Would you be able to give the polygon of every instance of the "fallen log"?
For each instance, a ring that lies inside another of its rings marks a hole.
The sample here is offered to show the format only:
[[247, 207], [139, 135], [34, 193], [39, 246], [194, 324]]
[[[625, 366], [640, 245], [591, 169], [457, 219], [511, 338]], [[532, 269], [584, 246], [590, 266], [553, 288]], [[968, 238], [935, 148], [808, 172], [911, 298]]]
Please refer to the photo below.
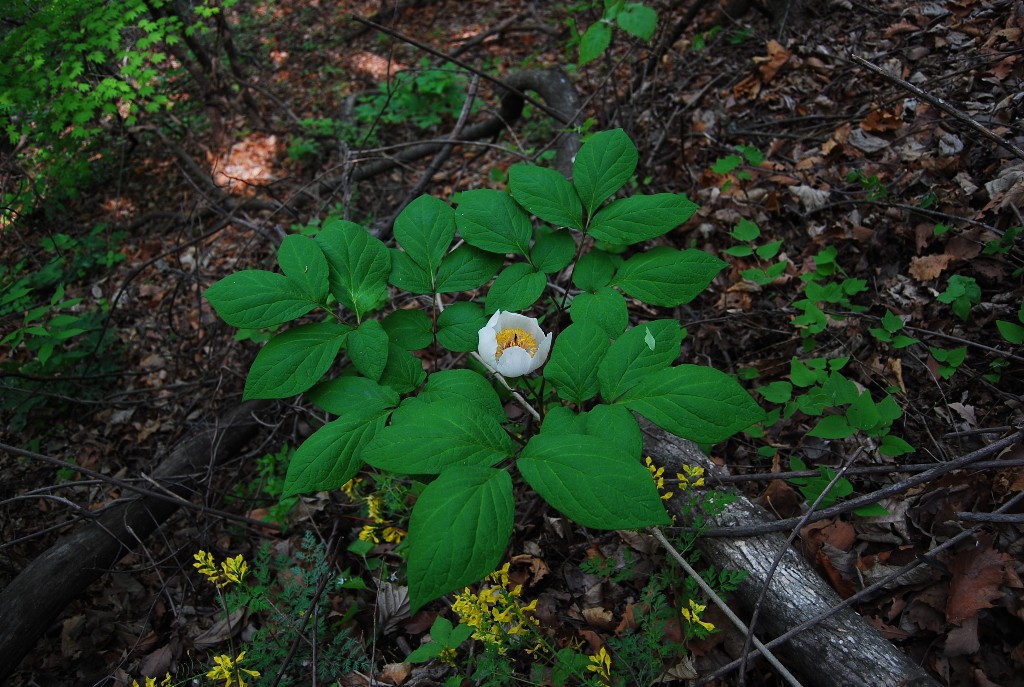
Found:
[[263, 403], [246, 403], [218, 422], [216, 426], [198, 432], [178, 445], [151, 475], [153, 481], [172, 495], [153, 493], [142, 496], [127, 496], [105, 509], [101, 515], [61, 538], [22, 570], [15, 579], [0, 592], [0, 684], [4, 683], [68, 604], [105, 573], [180, 507], [177, 497], [187, 498], [209, 466], [240, 449], [261, 425], [253, 414]]
[[[772, 533], [747, 537], [699, 537], [695, 545], [707, 560], [719, 567], [747, 571], [747, 576], [733, 597], [741, 617], [749, 618], [763, 590], [778, 552], [785, 549], [781, 562], [773, 574], [763, 600], [755, 633], [765, 643], [795, 627], [825, 614], [841, 603], [841, 598], [803, 557], [790, 547], [784, 534]], [[824, 687], [938, 687], [939, 683], [878, 632], [868, 621], [850, 608], [845, 608], [772, 650], [806, 685]], [[675, 437], [649, 423], [644, 422], [645, 452], [669, 473], [679, 472], [683, 464], [704, 467], [707, 487], [712, 489], [721, 471], [695, 444]], [[737, 492], [734, 501], [719, 514], [707, 520], [706, 525], [715, 528], [741, 527], [773, 521], [775, 517]], [[687, 525], [680, 498], [667, 501], [681, 527]]]

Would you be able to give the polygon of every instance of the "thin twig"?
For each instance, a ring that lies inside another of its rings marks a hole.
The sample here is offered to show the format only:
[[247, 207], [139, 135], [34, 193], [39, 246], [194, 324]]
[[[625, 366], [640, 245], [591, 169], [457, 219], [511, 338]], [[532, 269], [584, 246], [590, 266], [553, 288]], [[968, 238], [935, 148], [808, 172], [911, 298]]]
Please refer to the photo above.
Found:
[[880, 67], [857, 55], [850, 55], [853, 61], [940, 109], [970, 128], [1013, 153], [1018, 158], [1024, 160], [1024, 151], [1006, 139], [996, 134], [980, 124], [965, 113], [952, 106], [942, 98], [935, 96], [908, 82], [884, 70]]
[[762, 642], [752, 635], [744, 623], [693, 568], [657, 527], [653, 527], [649, 530], [660, 543], [711, 600], [729, 619], [739, 630], [750, 637], [754, 645], [772, 666], [776, 668], [789, 684], [795, 687], [801, 687], [801, 683], [786, 669]]

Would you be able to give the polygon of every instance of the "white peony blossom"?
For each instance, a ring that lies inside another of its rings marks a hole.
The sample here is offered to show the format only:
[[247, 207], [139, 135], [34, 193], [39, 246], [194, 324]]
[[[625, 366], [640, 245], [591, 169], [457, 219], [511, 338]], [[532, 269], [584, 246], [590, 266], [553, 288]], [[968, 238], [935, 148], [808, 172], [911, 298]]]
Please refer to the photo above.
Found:
[[553, 335], [544, 333], [538, 324], [537, 319], [510, 312], [499, 311], [493, 314], [486, 326], [479, 331], [478, 353], [485, 365], [496, 372], [506, 377], [517, 377], [535, 371], [545, 363], [549, 354]]

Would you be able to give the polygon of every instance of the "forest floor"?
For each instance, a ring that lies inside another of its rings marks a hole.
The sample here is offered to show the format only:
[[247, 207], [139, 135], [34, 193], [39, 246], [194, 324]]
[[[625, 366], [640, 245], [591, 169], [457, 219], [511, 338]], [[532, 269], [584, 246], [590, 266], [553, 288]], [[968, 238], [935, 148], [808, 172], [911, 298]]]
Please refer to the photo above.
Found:
[[[864, 433], [838, 438], [811, 432], [820, 419], [800, 412], [714, 447], [712, 458], [737, 479], [730, 484], [783, 518], [803, 513], [824, 481], [856, 453], [847, 484], [861, 495], [1014, 434], [1023, 422], [1024, 352], [1005, 335], [1022, 322], [1024, 159], [971, 124], [1024, 148], [1024, 11], [1020, 2], [830, 0], [773, 20], [754, 10], [732, 20], [704, 8], [665, 43], [692, 3], [659, 2], [658, 30], [649, 44], [616, 30], [610, 50], [579, 68], [567, 20], [586, 28], [599, 15], [553, 3], [443, 1], [376, 14], [378, 22], [500, 78], [523, 68], [566, 67], [593, 131], [624, 128], [640, 152], [634, 191], [686, 193], [701, 209], [663, 243], [706, 250], [731, 264], [699, 299], [673, 310], [636, 307], [635, 318], [676, 317], [688, 330], [680, 359], [736, 373], [766, 408], [782, 408], [801, 393], [800, 371], [843, 357], [847, 379], [902, 408], [891, 430], [913, 450], [886, 457]], [[430, 156], [362, 181], [345, 182], [344, 173], [414, 142], [447, 137], [459, 115], [470, 79], [438, 68], [436, 57], [346, 17], [374, 16], [379, 3], [281, 0], [235, 6], [228, 15], [255, 109], [237, 97], [171, 119], [158, 136], [143, 126], [97, 164], [97, 184], [61, 211], [4, 229], [3, 264], [41, 267], [72, 236], [63, 298], [110, 302], [112, 344], [96, 348], [92, 367], [68, 377], [13, 372], [35, 353], [0, 346], [1, 380], [29, 394], [30, 405], [5, 408], [3, 441], [69, 463], [71, 468], [0, 452], [0, 583], [5, 585], [59, 536], [125, 494], [110, 478], [138, 483], [182, 440], [237, 406], [260, 335], [235, 336], [201, 296], [205, 288], [239, 268], [271, 269], [280, 238], [332, 214], [383, 230], [431, 164]], [[318, 601], [325, 619], [348, 632], [323, 651], [348, 669], [330, 679], [357, 686], [372, 672], [386, 684], [438, 684], [455, 671], [441, 663], [401, 664], [445, 607], [434, 603], [411, 617], [401, 609], [401, 553], [390, 543], [351, 548], [368, 521], [367, 497], [378, 494], [400, 530], [410, 488], [367, 472], [356, 490], [277, 501], [289, 455], [323, 420], [302, 398], [277, 404], [248, 450], [209, 472], [191, 502], [65, 610], [9, 685], [130, 685], [132, 678], [171, 672], [178, 681], [208, 670], [209, 659], [272, 625], [270, 611], [240, 613], [224, 623], [216, 593], [192, 568], [196, 550], [244, 557], [288, 606], [301, 612], [324, 569], [346, 578]], [[1024, 508], [1013, 506], [1002, 520], [990, 514], [1024, 491], [1024, 447], [1018, 442], [993, 460], [888, 497], [872, 517], [850, 513], [813, 522], [801, 531], [796, 546], [844, 597], [970, 527], [979, 526], [971, 542], [855, 607], [882, 633], [944, 685], [1024, 685]], [[509, 559], [551, 643], [592, 654], [611, 640], [645, 632], [635, 617], [656, 595], [674, 611], [678, 574], [644, 535], [585, 530], [537, 502], [519, 504]], [[560, 129], [541, 112], [531, 108], [497, 140], [461, 146], [425, 181], [424, 192], [443, 198], [470, 188], [502, 188], [511, 163], [539, 155]], [[706, 618], [724, 631], [684, 642], [672, 621], [659, 626], [663, 642], [687, 647], [656, 659], [660, 668], [709, 675], [739, 649], [724, 617], [710, 608]], [[852, 59], [861, 57], [965, 113], [965, 120]], [[495, 110], [496, 89], [483, 80], [471, 121]], [[782, 684], [769, 664], [753, 661], [748, 684]], [[535, 659], [518, 649], [503, 661], [525, 680]], [[280, 684], [317, 684], [298, 660]], [[418, 75], [416, 92], [381, 89], [401, 74]], [[21, 324], [19, 312], [3, 316], [1, 335]], [[345, 122], [342, 132], [323, 129], [327, 121]], [[736, 684], [734, 672], [710, 684]]]

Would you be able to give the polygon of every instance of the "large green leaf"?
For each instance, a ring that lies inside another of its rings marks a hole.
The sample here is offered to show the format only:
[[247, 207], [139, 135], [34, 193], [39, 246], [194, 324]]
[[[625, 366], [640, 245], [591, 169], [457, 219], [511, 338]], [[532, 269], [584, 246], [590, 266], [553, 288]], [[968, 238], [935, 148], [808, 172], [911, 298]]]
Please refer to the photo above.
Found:
[[679, 356], [682, 331], [676, 320], [656, 320], [634, 327], [617, 338], [599, 365], [598, 374], [602, 398], [611, 403], [651, 372], [668, 368]]
[[382, 324], [391, 341], [405, 349], [411, 351], [423, 349], [430, 345], [433, 340], [433, 328], [430, 318], [423, 311], [416, 309], [401, 309], [390, 314], [383, 320]]
[[628, 323], [628, 313], [626, 301], [619, 292], [610, 287], [601, 287], [593, 294], [584, 292], [574, 297], [570, 311], [570, 315], [573, 322], [589, 321], [595, 323], [611, 338], [618, 337], [625, 329]]
[[361, 226], [344, 220], [330, 219], [325, 222], [315, 239], [326, 257], [329, 268], [329, 280], [331, 292], [338, 301], [355, 312], [357, 319], [361, 320], [365, 313], [379, 306], [387, 297], [387, 283], [391, 267], [391, 257], [386, 246]]
[[621, 29], [643, 40], [648, 41], [652, 38], [657, 25], [658, 16], [656, 10], [642, 3], [626, 3], [616, 17], [616, 22]]
[[537, 271], [527, 263], [514, 263], [502, 271], [489, 288], [485, 303], [485, 307], [488, 312], [493, 312], [498, 310], [518, 312], [526, 309], [537, 301], [541, 296], [547, 283], [546, 274]]
[[540, 432], [559, 434], [586, 434], [603, 440], [605, 444], [632, 456], [640, 456], [643, 446], [643, 436], [635, 416], [625, 406], [600, 404], [585, 413], [575, 413], [566, 406], [556, 406], [546, 414]]
[[611, 39], [611, 27], [602, 20], [591, 24], [581, 37], [579, 47], [579, 66], [583, 66], [598, 57], [609, 46]]
[[250, 369], [243, 394], [244, 399], [269, 398], [283, 398], [303, 392], [313, 386], [332, 365], [351, 327], [330, 321], [300, 325], [272, 337], [259, 352]]
[[698, 443], [717, 443], [763, 419], [765, 413], [733, 377], [710, 367], [691, 365], [681, 365], [667, 369], [649, 372], [620, 397], [618, 401], [673, 434]]
[[363, 466], [362, 450], [385, 425], [387, 414], [378, 410], [358, 407], [350, 409], [340, 417], [326, 424], [305, 440], [294, 453], [289, 464], [282, 493], [282, 498], [297, 494], [335, 490], [355, 476]]
[[365, 460], [375, 467], [400, 474], [436, 474], [455, 465], [491, 466], [515, 452], [515, 444], [501, 426], [493, 414], [466, 401], [450, 397], [433, 403], [418, 402], [405, 404], [393, 414], [391, 424], [379, 433], [366, 452]]
[[573, 163], [573, 183], [583, 203], [588, 215], [593, 215], [599, 206], [608, 198], [625, 185], [635, 170], [638, 160], [637, 148], [621, 128], [594, 134], [579, 150]]
[[291, 234], [285, 236], [279, 248], [277, 257], [278, 263], [285, 275], [294, 283], [312, 300], [318, 303], [326, 303], [329, 286], [328, 269], [327, 262], [321, 249], [311, 237], [301, 235]]
[[394, 224], [394, 236], [405, 252], [432, 276], [435, 274], [451, 243], [455, 233], [454, 212], [453, 208], [440, 199], [427, 195], [421, 195], [410, 203], [397, 217]]
[[409, 584], [411, 612], [415, 612], [427, 602], [478, 581], [498, 567], [511, 536], [514, 514], [512, 481], [507, 471], [484, 467], [463, 466], [447, 470], [427, 486], [417, 500], [410, 517], [408, 566], [407, 573]]
[[523, 477], [544, 500], [576, 523], [596, 529], [631, 529], [671, 523], [648, 470], [640, 463], [638, 455], [626, 453], [599, 437], [582, 434], [540, 433], [530, 440], [517, 462], [517, 466]]
[[458, 207], [455, 214], [455, 219], [458, 230], [467, 243], [483, 250], [499, 254], [516, 253], [527, 256], [532, 234], [532, 226], [529, 216], [509, 195], [501, 191], [486, 189], [477, 189], [464, 192], [460, 195]]
[[399, 395], [391, 388], [364, 377], [350, 375], [336, 378], [317, 385], [308, 392], [307, 396], [314, 405], [334, 415], [340, 416], [348, 414], [355, 408], [364, 409], [373, 416], [379, 415], [383, 410], [396, 407], [399, 401]]
[[361, 374], [375, 381], [379, 381], [388, 360], [389, 338], [379, 321], [370, 319], [365, 321], [356, 329], [348, 334], [346, 345], [348, 355], [354, 366]]
[[402, 290], [417, 294], [431, 294], [435, 291], [434, 276], [407, 253], [396, 248], [390, 249], [391, 265], [389, 277], [390, 283]]
[[569, 232], [562, 231], [538, 230], [530, 255], [530, 261], [537, 270], [548, 274], [560, 271], [569, 265], [576, 251], [576, 244]]
[[542, 220], [556, 226], [569, 227], [579, 230], [583, 228], [582, 207], [579, 197], [571, 183], [559, 172], [533, 165], [515, 164], [509, 170], [509, 187], [513, 198], [522, 206]]
[[206, 289], [204, 295], [221, 318], [229, 325], [238, 328], [253, 329], [273, 327], [300, 317], [316, 307], [316, 303], [295, 283], [285, 275], [261, 270], [244, 270], [227, 276]]
[[652, 195], [636, 195], [614, 201], [597, 212], [589, 227], [589, 232], [595, 239], [618, 245], [629, 245], [661, 236], [688, 220], [699, 207], [683, 194], [664, 193]]
[[581, 255], [572, 272], [572, 283], [583, 291], [593, 292], [600, 288], [608, 285], [612, 279], [618, 266], [622, 261], [622, 257], [597, 250], [591, 250]]
[[673, 307], [689, 302], [702, 292], [726, 265], [728, 264], [700, 250], [688, 249], [681, 251], [665, 247], [660, 247], [631, 257], [620, 266], [612, 284], [620, 287], [625, 293], [650, 305]]
[[426, 385], [415, 398], [419, 401], [430, 403], [452, 400], [463, 401], [476, 406], [491, 415], [499, 422], [505, 422], [506, 416], [501, 400], [492, 386], [482, 375], [472, 370], [463, 368], [440, 371], [429, 375]]
[[480, 250], [468, 244], [463, 244], [455, 249], [443, 259], [437, 274], [436, 289], [437, 293], [446, 293], [468, 291], [478, 288], [492, 279], [504, 262], [502, 256]]
[[421, 385], [426, 377], [421, 360], [405, 349], [389, 341], [387, 347], [387, 362], [380, 377], [380, 382], [401, 394], [410, 393]]
[[479, 344], [479, 332], [486, 324], [488, 319], [481, 307], [471, 302], [462, 301], [451, 304], [439, 315], [437, 323], [438, 328], [437, 337], [440, 344], [449, 350], [455, 352], [468, 352], [477, 351]]
[[599, 389], [597, 372], [599, 363], [609, 348], [609, 336], [597, 325], [587, 320], [569, 326], [556, 337], [551, 356], [544, 369], [544, 377], [556, 387], [560, 397], [578, 405], [596, 395]]

